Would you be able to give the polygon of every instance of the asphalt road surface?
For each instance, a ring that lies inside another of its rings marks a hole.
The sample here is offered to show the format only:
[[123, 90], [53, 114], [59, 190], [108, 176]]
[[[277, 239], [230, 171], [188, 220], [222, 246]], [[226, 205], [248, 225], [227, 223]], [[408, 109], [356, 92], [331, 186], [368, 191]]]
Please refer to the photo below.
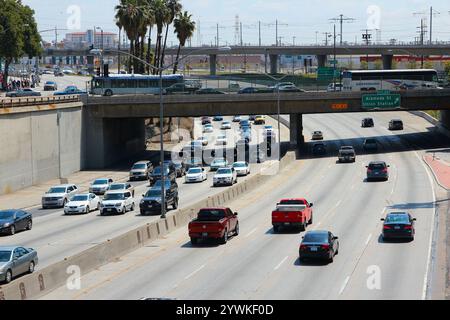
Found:
[[[314, 130], [323, 130], [330, 156], [314, 158], [307, 154], [287, 168], [267, 184], [235, 201], [229, 206], [240, 214], [240, 236], [231, 239], [226, 245], [207, 244], [191, 247], [186, 226], [151, 244], [82, 277], [80, 290], [70, 291], [62, 287], [47, 295], [43, 299], [100, 299], [104, 300], [154, 298], [191, 299], [197, 300], [268, 299], [421, 299], [425, 296], [430, 256], [430, 242], [435, 211], [433, 185], [430, 175], [420, 159], [422, 147], [429, 149], [447, 146], [442, 137], [428, 130], [429, 123], [407, 113], [378, 113], [372, 115], [375, 120], [375, 128], [360, 128], [360, 120], [370, 114], [312, 115], [304, 116], [305, 136]], [[302, 234], [294, 231], [274, 234], [271, 225], [271, 212], [278, 200], [286, 197], [305, 197], [314, 204], [314, 223], [309, 229], [325, 229], [331, 231], [340, 238], [340, 251], [332, 264], [299, 262], [298, 250]], [[408, 210], [417, 220], [416, 239], [412, 242], [384, 242], [380, 236], [382, 224], [380, 220], [387, 212]], [[372, 160], [385, 160], [391, 165], [389, 182], [365, 182], [365, 166]], [[351, 164], [337, 164], [337, 151], [340, 145], [352, 145], [356, 147], [357, 161]], [[365, 137], [377, 137], [382, 147], [378, 153], [365, 154], [361, 147]], [[391, 118], [403, 118], [406, 126], [404, 132], [391, 132], [386, 129]]]
[[[44, 267], [87, 249], [95, 245], [134, 229], [146, 223], [159, 219], [159, 216], [141, 216], [139, 212], [139, 204], [143, 194], [149, 189], [148, 181], [132, 182], [135, 187], [135, 198], [136, 210], [121, 216], [100, 216], [98, 211], [92, 212], [88, 215], [65, 216], [63, 209], [54, 209], [44, 210], [39, 207], [29, 210], [34, 216], [33, 230], [18, 233], [13, 236], [0, 236], [0, 246], [19, 245], [33, 248], [38, 251], [39, 259], [38, 269]], [[208, 173], [208, 181], [195, 184], [184, 184], [184, 177], [177, 180], [179, 187], [179, 204], [181, 209], [222, 191], [225, 187], [212, 188], [213, 173]], [[251, 175], [256, 174], [263, 164], [251, 164]], [[289, 134], [288, 128], [282, 127], [282, 138], [287, 141]], [[214, 145], [215, 137], [222, 132], [217, 129], [214, 134], [210, 134], [211, 138], [211, 145]], [[220, 128], [220, 122], [214, 122], [215, 129]], [[237, 182], [244, 181], [248, 177], [239, 177]], [[233, 131], [238, 130], [238, 124], [233, 124]], [[274, 119], [269, 119], [274, 126]], [[230, 147], [235, 145], [231, 142]]]

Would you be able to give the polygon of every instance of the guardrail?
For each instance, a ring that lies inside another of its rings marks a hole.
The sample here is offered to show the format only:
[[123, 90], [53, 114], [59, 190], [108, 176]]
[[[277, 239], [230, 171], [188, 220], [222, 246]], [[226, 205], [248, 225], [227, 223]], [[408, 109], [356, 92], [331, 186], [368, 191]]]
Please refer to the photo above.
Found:
[[77, 102], [81, 102], [81, 97], [78, 95], [69, 95], [67, 96], [60, 96], [38, 97], [28, 97], [6, 98], [0, 98], [0, 108], [8, 108], [21, 107], [41, 105], [55, 104]]

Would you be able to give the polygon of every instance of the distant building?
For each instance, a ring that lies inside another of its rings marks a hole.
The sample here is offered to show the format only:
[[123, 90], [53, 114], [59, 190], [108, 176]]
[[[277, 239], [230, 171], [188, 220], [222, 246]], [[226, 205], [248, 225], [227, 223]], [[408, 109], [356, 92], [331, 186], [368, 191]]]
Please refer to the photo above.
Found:
[[97, 30], [94, 33], [94, 30], [88, 30], [85, 32], [81, 32], [67, 33], [64, 40], [64, 47], [67, 49], [85, 49], [92, 45], [96, 48], [101, 48], [103, 43], [103, 48], [109, 49], [118, 47], [118, 35], [115, 33], [103, 32], [103, 38], [101, 31]]

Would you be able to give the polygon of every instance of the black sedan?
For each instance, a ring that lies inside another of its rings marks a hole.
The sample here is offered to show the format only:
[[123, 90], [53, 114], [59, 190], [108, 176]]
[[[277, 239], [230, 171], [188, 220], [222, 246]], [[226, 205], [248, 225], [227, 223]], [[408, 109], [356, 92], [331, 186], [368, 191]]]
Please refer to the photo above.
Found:
[[416, 218], [412, 218], [410, 214], [406, 212], [394, 212], [388, 214], [386, 218], [380, 220], [384, 221], [382, 233], [383, 240], [392, 239], [392, 238], [401, 239], [405, 238], [407, 239], [414, 240], [415, 232], [415, 224]]
[[26, 211], [20, 210], [5, 210], [0, 212], [0, 233], [4, 234], [15, 235], [16, 231], [25, 230], [31, 230], [33, 222], [32, 221], [32, 215]]
[[339, 250], [339, 244], [338, 237], [334, 236], [331, 232], [327, 231], [320, 231], [316, 230], [307, 232], [304, 237], [299, 249], [299, 257], [301, 262], [302, 262], [309, 258], [316, 259], [325, 259], [329, 262], [332, 263], [334, 259], [334, 256], [338, 254]]
[[225, 94], [225, 93], [216, 89], [212, 88], [204, 88], [202, 89], [201, 89], [197, 91], [196, 90], [196, 94]]

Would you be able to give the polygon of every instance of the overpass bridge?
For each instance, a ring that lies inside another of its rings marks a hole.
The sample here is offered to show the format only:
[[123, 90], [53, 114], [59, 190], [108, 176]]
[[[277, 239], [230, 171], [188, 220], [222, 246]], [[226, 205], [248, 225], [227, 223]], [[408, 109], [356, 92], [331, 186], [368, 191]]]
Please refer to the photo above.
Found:
[[[319, 67], [325, 66], [327, 61], [327, 56], [336, 54], [337, 56], [346, 55], [378, 55], [382, 56], [383, 64], [384, 69], [392, 69], [392, 59], [394, 55], [403, 55], [407, 54], [416, 56], [445, 55], [450, 55], [450, 43], [442, 43], [444, 44], [420, 45], [415, 45], [411, 44], [403, 45], [392, 45], [388, 44], [380, 45], [345, 45], [336, 47], [319, 45], [303, 46], [232, 46], [230, 51], [222, 52], [216, 47], [185, 47], [181, 49], [181, 55], [194, 55], [209, 56], [210, 68], [211, 75], [216, 75], [216, 68], [217, 56], [222, 55], [264, 55], [266, 58], [266, 67], [270, 62], [270, 73], [275, 74], [278, 70], [278, 60], [279, 55], [315, 55], [318, 59]], [[87, 57], [87, 63], [93, 65], [93, 55], [86, 49], [45, 49], [42, 56], [61, 57]], [[176, 56], [178, 48], [168, 48], [166, 51], [166, 56]]]

